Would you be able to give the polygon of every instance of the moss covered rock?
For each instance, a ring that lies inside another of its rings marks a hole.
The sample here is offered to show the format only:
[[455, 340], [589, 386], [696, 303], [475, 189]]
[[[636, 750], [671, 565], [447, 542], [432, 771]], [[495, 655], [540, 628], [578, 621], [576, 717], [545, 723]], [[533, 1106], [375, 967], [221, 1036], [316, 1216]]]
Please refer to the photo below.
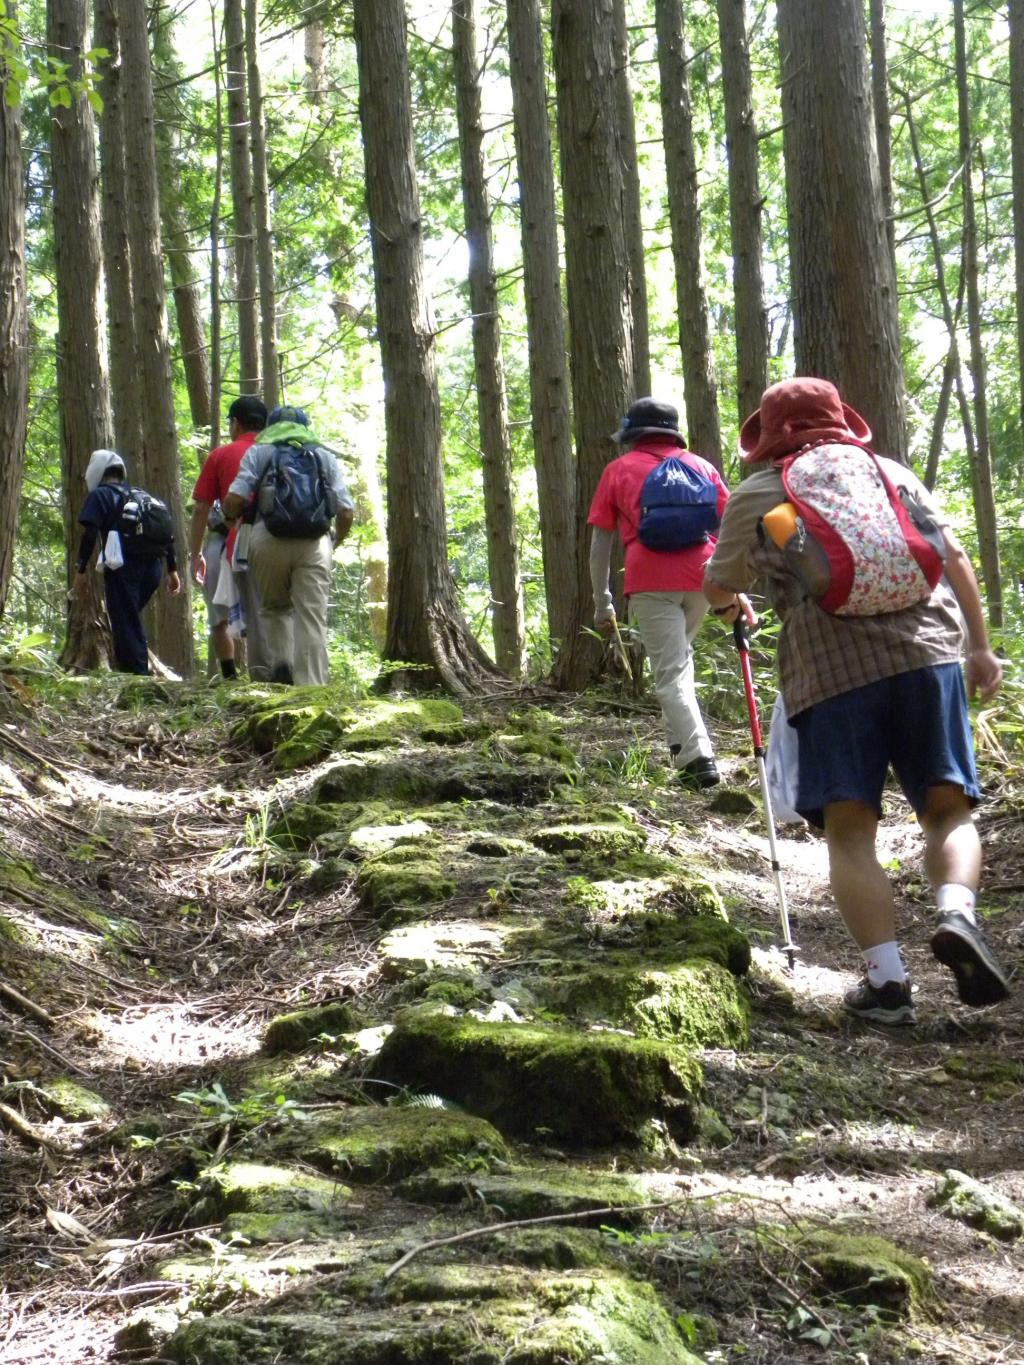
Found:
[[262, 1365], [287, 1360], [292, 1365], [598, 1365], [698, 1365], [652, 1288], [608, 1269], [562, 1272], [486, 1267], [476, 1263], [427, 1267], [396, 1276], [386, 1287], [385, 1305], [366, 1307], [371, 1278], [341, 1284], [351, 1302], [348, 1312], [289, 1303], [283, 1311], [240, 1317], [207, 1317], [181, 1328], [162, 1348], [164, 1359], [186, 1365]]
[[324, 1034], [335, 1036], [358, 1028], [360, 1023], [351, 1005], [338, 1002], [309, 1007], [277, 1016], [268, 1023], [264, 1038], [264, 1050], [271, 1054], [286, 1052], [299, 1052], [310, 1042]]
[[349, 834], [348, 851], [356, 857], [363, 858], [375, 856], [400, 846], [421, 845], [434, 837], [431, 827], [422, 820], [414, 819], [396, 823], [355, 825]]
[[672, 1040], [688, 1048], [742, 1048], [749, 1039], [750, 1005], [745, 989], [725, 967], [706, 959], [695, 959], [662, 970], [644, 969], [633, 966], [589, 967], [582, 963], [579, 971], [534, 978], [529, 985], [546, 1006], [578, 1019], [600, 1021], [627, 1028], [642, 1037]]
[[363, 700], [352, 708], [350, 724], [342, 746], [346, 750], [357, 752], [387, 747], [413, 736], [419, 736], [424, 729], [434, 730], [463, 723], [463, 713], [458, 705], [447, 699], [426, 697], [412, 698], [371, 697]]
[[266, 695], [245, 695], [237, 699], [243, 707], [247, 701], [251, 708], [233, 727], [233, 738], [250, 742], [258, 753], [271, 755], [274, 767], [287, 772], [328, 757], [351, 725], [351, 712], [338, 704], [337, 694], [327, 687], [297, 687], [280, 693], [267, 690]]
[[50, 1112], [72, 1122], [100, 1122], [110, 1118], [113, 1112], [111, 1105], [99, 1094], [69, 1077], [59, 1077], [40, 1083], [36, 1086], [39, 1095]]
[[531, 837], [534, 843], [546, 852], [567, 857], [577, 857], [583, 854], [599, 855], [603, 858], [611, 858], [639, 851], [645, 846], [645, 835], [635, 826], [619, 822], [602, 821], [585, 823], [570, 823], [551, 825], [536, 831]]
[[320, 1170], [362, 1182], [395, 1181], [453, 1160], [470, 1161], [485, 1168], [491, 1161], [507, 1161], [510, 1155], [500, 1134], [489, 1123], [477, 1117], [441, 1108], [393, 1106], [386, 1108], [341, 1109], [315, 1116], [299, 1135], [279, 1139], [280, 1145], [299, 1151], [303, 1159]]
[[218, 1166], [213, 1174], [202, 1182], [203, 1212], [220, 1217], [230, 1213], [241, 1212], [268, 1214], [293, 1213], [326, 1213], [344, 1204], [351, 1196], [351, 1190], [343, 1184], [288, 1166], [244, 1161], [233, 1161]]
[[375, 754], [368, 754], [363, 757], [343, 759], [329, 768], [316, 786], [314, 800], [322, 804], [349, 804], [384, 799], [395, 802], [422, 801], [436, 797], [439, 786], [435, 773], [425, 765], [419, 766], [408, 761], [381, 757]]
[[403, 906], [417, 906], [444, 902], [455, 894], [455, 882], [444, 874], [436, 857], [414, 846], [395, 848], [360, 863], [357, 884], [360, 907], [377, 916]]
[[279, 848], [290, 851], [306, 851], [323, 836], [349, 827], [353, 820], [353, 806], [339, 803], [325, 803], [293, 802], [288, 805], [269, 821], [267, 829], [267, 839]]
[[928, 1303], [933, 1296], [931, 1272], [923, 1261], [880, 1237], [819, 1230], [800, 1240], [799, 1249], [801, 1256], [827, 1289], [852, 1303], [869, 1304], [895, 1315], [908, 1316]]
[[962, 1172], [950, 1169], [946, 1171], [934, 1194], [934, 1202], [950, 1217], [986, 1232], [999, 1240], [1012, 1241], [1024, 1236], [1024, 1210], [1005, 1197]]
[[665, 1043], [607, 1032], [580, 1033], [538, 1025], [485, 1023], [467, 1018], [454, 1018], [419, 1009], [403, 1012], [371, 1067], [374, 1077], [436, 1092], [495, 1122], [503, 1131], [529, 1137], [550, 1133], [559, 1140], [582, 1147], [644, 1142], [652, 1119], [663, 1120], [672, 1136], [685, 1141], [694, 1131], [701, 1080], [700, 1066], [681, 1049]]
[[507, 931], [503, 925], [476, 920], [459, 920], [442, 922], [420, 921], [404, 925], [385, 936], [378, 945], [383, 975], [390, 979], [399, 979], [437, 970], [476, 969], [497, 957], [501, 952]]
[[[399, 1194], [418, 1202], [446, 1204], [470, 1201], [478, 1210], [482, 1203], [505, 1219], [532, 1218], [560, 1214], [578, 1214], [611, 1207], [638, 1210], [651, 1201], [641, 1180], [627, 1175], [610, 1175], [572, 1167], [546, 1166], [494, 1172], [474, 1172], [455, 1169], [430, 1171], [409, 1178], [398, 1187]], [[617, 1218], [598, 1216], [597, 1222], [634, 1222], [629, 1213]]]

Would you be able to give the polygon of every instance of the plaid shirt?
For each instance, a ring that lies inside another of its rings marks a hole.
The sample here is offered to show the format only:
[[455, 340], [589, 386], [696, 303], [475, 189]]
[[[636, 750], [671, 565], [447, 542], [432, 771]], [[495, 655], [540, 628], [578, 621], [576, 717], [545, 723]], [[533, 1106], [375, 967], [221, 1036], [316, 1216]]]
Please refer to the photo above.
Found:
[[[943, 578], [927, 600], [901, 611], [867, 617], [831, 616], [806, 597], [773, 542], [759, 543], [758, 526], [762, 516], [786, 498], [779, 469], [771, 465], [757, 469], [737, 486], [726, 508], [714, 553], [706, 568], [707, 577], [726, 589], [745, 591], [758, 579], [764, 580], [769, 602], [784, 620], [777, 653], [781, 686], [788, 714], [792, 717], [811, 706], [842, 693], [907, 671], [960, 660], [964, 625], [954, 595]], [[904, 487], [944, 526], [948, 523], [914, 473], [893, 461], [882, 457], [881, 464], [897, 488]]]

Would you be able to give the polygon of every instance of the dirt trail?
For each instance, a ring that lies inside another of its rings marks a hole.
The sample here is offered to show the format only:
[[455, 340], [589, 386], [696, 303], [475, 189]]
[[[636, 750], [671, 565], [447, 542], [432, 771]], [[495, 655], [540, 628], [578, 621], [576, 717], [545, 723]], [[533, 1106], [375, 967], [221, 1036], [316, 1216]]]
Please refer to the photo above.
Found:
[[[29, 1000], [0, 995], [0, 1361], [126, 1361], [551, 1362], [1024, 1362], [1024, 1241], [966, 1225], [932, 1202], [944, 1171], [958, 1169], [1017, 1206], [1024, 1205], [1024, 1048], [1020, 994], [995, 1011], [964, 1011], [927, 948], [930, 911], [912, 822], [894, 796], [883, 854], [898, 883], [908, 964], [917, 988], [918, 1027], [893, 1033], [844, 1021], [838, 1004], [857, 966], [829, 903], [823, 842], [798, 830], [780, 844], [800, 958], [795, 977], [783, 970], [764, 833], [744, 736], [719, 735], [728, 795], [686, 796], [654, 768], [656, 717], [640, 705], [611, 720], [602, 701], [495, 699], [463, 715], [447, 703], [340, 707], [324, 694], [294, 695], [284, 713], [263, 695], [5, 674], [0, 706], [0, 980]], [[1022, 961], [1020, 819], [1008, 803], [985, 808], [987, 928], [1005, 964]], [[423, 1252], [387, 1280], [386, 1269], [419, 1244], [505, 1223], [558, 1218]]]

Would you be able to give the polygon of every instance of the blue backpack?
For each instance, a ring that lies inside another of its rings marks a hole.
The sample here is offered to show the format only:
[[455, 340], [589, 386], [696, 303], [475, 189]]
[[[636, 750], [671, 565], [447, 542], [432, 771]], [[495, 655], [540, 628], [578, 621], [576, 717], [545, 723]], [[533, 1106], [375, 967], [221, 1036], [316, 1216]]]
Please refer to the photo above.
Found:
[[638, 540], [649, 550], [672, 551], [706, 542], [710, 534], [718, 529], [720, 522], [717, 509], [718, 491], [714, 482], [699, 469], [673, 456], [666, 456], [647, 475], [642, 486], [640, 500], [640, 517], [637, 529]]
[[329, 531], [337, 511], [337, 497], [326, 477], [319, 453], [313, 446], [288, 443], [276, 443], [274, 453], [260, 486], [257, 506], [264, 523], [273, 535], [288, 539], [318, 539]]

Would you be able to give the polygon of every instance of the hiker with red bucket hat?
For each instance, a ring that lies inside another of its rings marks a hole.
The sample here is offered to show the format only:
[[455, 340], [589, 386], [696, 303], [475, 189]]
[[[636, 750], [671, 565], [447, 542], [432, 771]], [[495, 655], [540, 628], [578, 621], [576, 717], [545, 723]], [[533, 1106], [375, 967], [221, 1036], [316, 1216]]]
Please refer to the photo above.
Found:
[[865, 976], [843, 999], [849, 1014], [890, 1026], [915, 1022], [910, 981], [896, 941], [894, 891], [877, 857], [875, 844], [884, 784], [891, 766], [925, 833], [924, 869], [937, 898], [931, 952], [953, 973], [961, 1002], [976, 1007], [995, 1004], [1009, 995], [1007, 980], [976, 922], [975, 905], [982, 849], [970, 812], [980, 799], [966, 696], [991, 697], [1001, 685], [1002, 667], [989, 642], [978, 585], [971, 563], [930, 494], [910, 470], [871, 451], [869, 426], [826, 379], [796, 378], [770, 386], [740, 432], [742, 457], [752, 468], [726, 506], [717, 545], [706, 567], [704, 590], [711, 606], [728, 621], [738, 614], [737, 597], [761, 577], [783, 622], [777, 653], [783, 698], [798, 739], [799, 769], [797, 810], [826, 834], [832, 892], [847, 928], [864, 956]]

